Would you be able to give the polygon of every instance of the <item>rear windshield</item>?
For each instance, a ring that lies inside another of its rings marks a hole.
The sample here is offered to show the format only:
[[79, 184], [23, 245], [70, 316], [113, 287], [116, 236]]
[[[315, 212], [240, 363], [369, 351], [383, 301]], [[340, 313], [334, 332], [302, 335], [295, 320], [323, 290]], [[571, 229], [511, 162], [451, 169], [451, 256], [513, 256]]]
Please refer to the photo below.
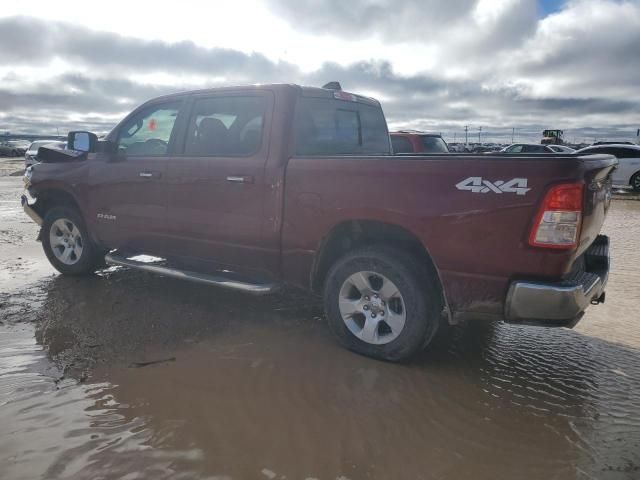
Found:
[[393, 149], [394, 154], [406, 153], [414, 153], [413, 147], [410, 141], [406, 137], [396, 135], [392, 135], [391, 138]]
[[297, 155], [343, 155], [376, 154], [383, 155], [390, 154], [390, 143], [386, 122], [381, 108], [363, 103], [323, 98], [300, 97], [297, 103], [295, 129], [295, 150]]
[[426, 153], [448, 153], [449, 151], [447, 145], [441, 137], [433, 136], [423, 136], [422, 140]]

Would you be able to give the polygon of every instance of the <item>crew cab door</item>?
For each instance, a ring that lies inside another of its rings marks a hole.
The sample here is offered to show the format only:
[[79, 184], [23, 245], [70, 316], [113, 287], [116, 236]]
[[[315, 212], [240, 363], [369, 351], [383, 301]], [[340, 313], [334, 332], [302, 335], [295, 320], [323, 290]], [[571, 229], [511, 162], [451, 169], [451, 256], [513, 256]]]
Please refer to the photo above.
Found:
[[195, 270], [213, 270], [226, 269], [263, 278], [274, 272], [278, 264], [278, 236], [263, 235], [263, 223], [277, 215], [265, 206], [265, 194], [271, 187], [265, 183], [265, 166], [269, 153], [269, 142], [274, 99], [272, 92], [260, 90], [198, 95], [191, 98], [181, 154], [173, 156], [167, 165], [168, 211], [168, 253], [171, 258]]
[[112, 140], [115, 144], [115, 151], [98, 154], [90, 169], [89, 194], [91, 209], [97, 235], [107, 247], [132, 252], [141, 252], [162, 256], [165, 249], [167, 202], [167, 165], [173, 154], [176, 131], [182, 100], [147, 104], [124, 120], [118, 127]]

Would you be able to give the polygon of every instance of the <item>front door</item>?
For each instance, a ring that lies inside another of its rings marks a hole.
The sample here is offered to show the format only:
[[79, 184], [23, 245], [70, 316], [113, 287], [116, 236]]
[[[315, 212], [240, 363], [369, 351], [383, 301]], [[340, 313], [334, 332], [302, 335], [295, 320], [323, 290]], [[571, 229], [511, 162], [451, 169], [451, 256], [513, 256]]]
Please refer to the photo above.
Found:
[[182, 154], [174, 156], [167, 166], [168, 196], [167, 242], [170, 256], [177, 257], [192, 268], [213, 270], [221, 268], [259, 276], [260, 272], [273, 272], [278, 263], [277, 237], [263, 235], [263, 224], [273, 213], [265, 212], [265, 196], [268, 189], [265, 180], [265, 166], [269, 150], [269, 132], [274, 100], [270, 91], [195, 96], [192, 100], [191, 112], [187, 121]]
[[167, 207], [167, 166], [174, 148], [174, 130], [182, 101], [173, 101], [148, 105], [128, 117], [117, 129], [115, 137], [116, 151], [98, 154], [91, 164], [89, 179], [89, 192], [91, 211], [97, 235], [102, 242], [110, 248], [115, 248], [129, 252], [139, 252], [162, 256], [166, 246], [165, 240]]

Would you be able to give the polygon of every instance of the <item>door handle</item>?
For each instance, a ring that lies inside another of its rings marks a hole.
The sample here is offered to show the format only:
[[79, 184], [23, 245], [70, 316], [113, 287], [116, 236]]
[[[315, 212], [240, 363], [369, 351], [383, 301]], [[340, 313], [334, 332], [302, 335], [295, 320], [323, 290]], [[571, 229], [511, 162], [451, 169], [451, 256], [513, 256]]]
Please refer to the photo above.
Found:
[[161, 172], [156, 172], [144, 171], [139, 173], [139, 177], [146, 178], [160, 178], [161, 176]]
[[254, 180], [253, 176], [227, 176], [226, 179], [228, 182], [235, 183], [252, 183], [255, 181]]

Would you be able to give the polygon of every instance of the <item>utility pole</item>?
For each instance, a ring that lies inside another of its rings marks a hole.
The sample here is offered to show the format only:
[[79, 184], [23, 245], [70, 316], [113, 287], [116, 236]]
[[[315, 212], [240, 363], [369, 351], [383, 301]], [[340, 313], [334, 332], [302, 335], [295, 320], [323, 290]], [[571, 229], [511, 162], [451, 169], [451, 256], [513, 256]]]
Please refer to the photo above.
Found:
[[456, 141], [457, 135], [457, 134], [458, 133], [454, 132], [454, 143], [456, 143], [457, 139]]
[[466, 124], [464, 128], [465, 132], [465, 147], [468, 146], [468, 127]]
[[480, 126], [478, 132], [478, 143], [481, 143], [481, 138], [482, 126]]
[[512, 145], [514, 143], [515, 127], [513, 127], [512, 130], [512, 136], [511, 141]]

